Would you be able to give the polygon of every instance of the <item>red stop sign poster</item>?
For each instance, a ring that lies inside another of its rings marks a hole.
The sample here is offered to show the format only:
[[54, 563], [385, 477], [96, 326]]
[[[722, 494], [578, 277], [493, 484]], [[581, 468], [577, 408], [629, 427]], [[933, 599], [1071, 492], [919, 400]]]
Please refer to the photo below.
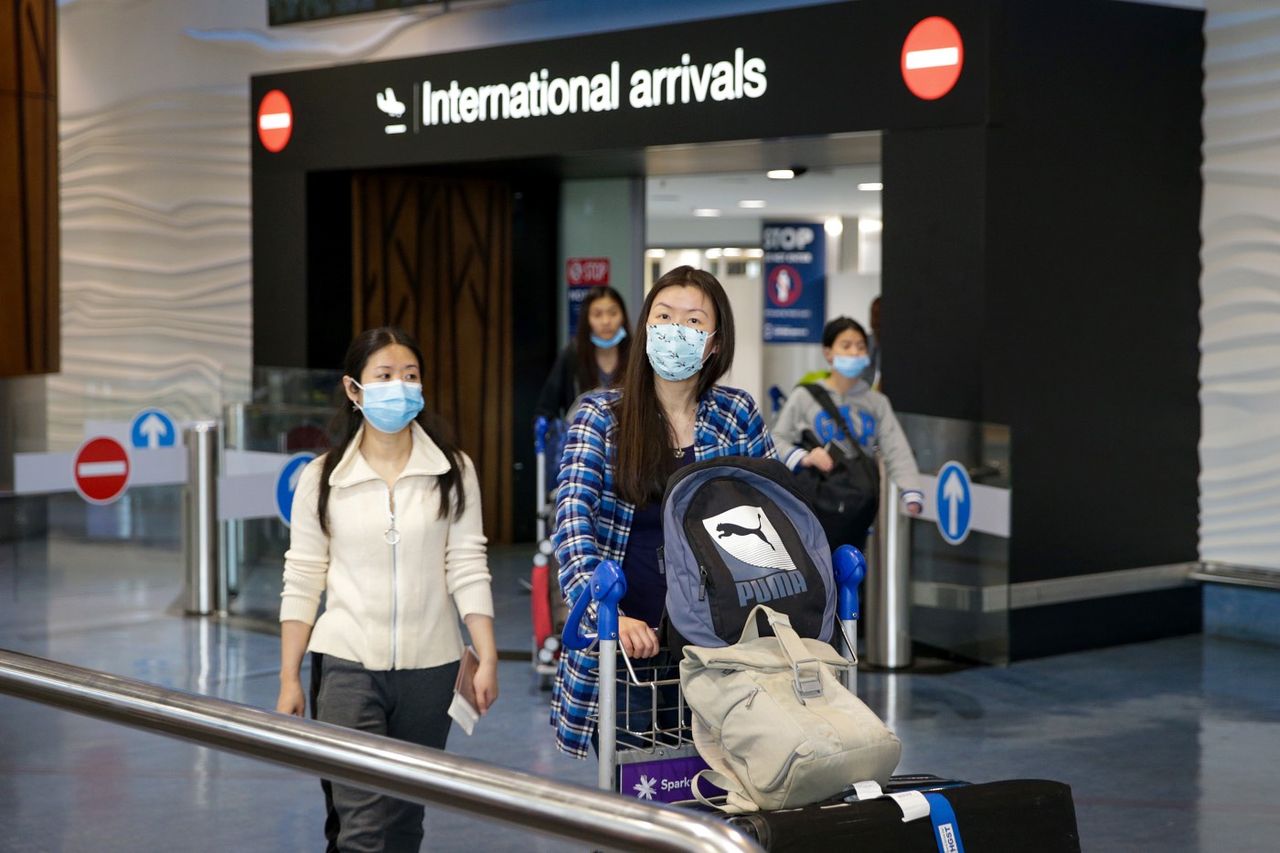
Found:
[[573, 287], [592, 287], [610, 284], [610, 259], [606, 257], [583, 258], [568, 258], [566, 262], [566, 275], [567, 283]]
[[267, 93], [260, 103], [257, 116], [257, 130], [260, 141], [267, 151], [277, 153], [284, 149], [291, 137], [293, 125], [293, 115], [290, 101], [282, 91], [275, 89]]
[[75, 454], [72, 473], [76, 490], [86, 501], [96, 504], [108, 504], [120, 497], [127, 487], [130, 471], [129, 459], [125, 448], [117, 440], [107, 437], [98, 437], [87, 440]]
[[936, 100], [950, 92], [960, 76], [964, 59], [963, 43], [959, 32], [952, 22], [943, 17], [933, 16], [922, 20], [913, 27], [904, 43], [901, 56], [901, 70], [905, 84], [912, 93], [923, 100]]

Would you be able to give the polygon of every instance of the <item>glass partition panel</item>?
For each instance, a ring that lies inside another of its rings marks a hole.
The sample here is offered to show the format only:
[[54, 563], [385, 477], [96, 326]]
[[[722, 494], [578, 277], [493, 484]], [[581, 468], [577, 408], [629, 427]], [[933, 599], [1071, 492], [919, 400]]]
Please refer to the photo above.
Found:
[[[328, 448], [328, 424], [334, 412], [334, 395], [341, 378], [341, 371], [292, 368], [257, 368], [250, 402], [228, 405], [225, 415], [225, 458], [222, 468], [223, 476], [279, 472], [290, 455], [303, 452], [322, 453]], [[223, 562], [229, 592], [228, 607], [233, 614], [274, 620], [278, 614], [283, 558], [289, 542], [288, 528], [280, 517], [273, 516], [225, 521], [223, 527]], [[250, 451], [237, 459], [235, 452]]]
[[[959, 545], [948, 544], [933, 521], [918, 519], [912, 523], [910, 564], [911, 578], [911, 601], [910, 632], [913, 640], [964, 658], [992, 664], [1008, 663], [1008, 611], [1009, 607], [1008, 538], [974, 529]], [[1007, 426], [903, 413], [898, 416], [923, 474], [935, 474], [947, 461], [956, 461], [966, 468], [973, 484], [1007, 490], [1010, 486], [1010, 432]], [[936, 505], [937, 495], [928, 495], [928, 502]]]

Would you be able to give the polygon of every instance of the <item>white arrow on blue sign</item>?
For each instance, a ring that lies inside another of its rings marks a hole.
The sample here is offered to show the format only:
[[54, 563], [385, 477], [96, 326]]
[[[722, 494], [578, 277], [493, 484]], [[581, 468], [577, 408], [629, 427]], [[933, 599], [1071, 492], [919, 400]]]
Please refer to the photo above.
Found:
[[139, 449], [151, 449], [175, 446], [177, 435], [174, 421], [170, 415], [158, 408], [148, 408], [141, 411], [133, 418], [130, 428], [130, 442], [133, 447]]
[[311, 452], [300, 452], [288, 457], [277, 478], [275, 491], [277, 514], [287, 527], [291, 522], [291, 513], [294, 495], [302, 472], [306, 465], [317, 456]]
[[967, 468], [956, 461], [949, 461], [939, 470], [936, 481], [935, 505], [937, 509], [937, 526], [944, 540], [952, 545], [958, 545], [966, 539], [971, 527], [973, 492]]

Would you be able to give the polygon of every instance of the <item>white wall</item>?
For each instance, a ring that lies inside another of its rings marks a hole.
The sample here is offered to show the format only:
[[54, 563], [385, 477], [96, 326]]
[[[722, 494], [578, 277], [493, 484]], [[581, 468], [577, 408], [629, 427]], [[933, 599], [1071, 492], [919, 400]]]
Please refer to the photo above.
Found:
[[1201, 402], [1202, 406], [1200, 558], [1280, 570], [1280, 101], [1275, 97], [1280, 81], [1280, 4], [1272, 0], [1209, 0], [1206, 27], [1204, 146]]

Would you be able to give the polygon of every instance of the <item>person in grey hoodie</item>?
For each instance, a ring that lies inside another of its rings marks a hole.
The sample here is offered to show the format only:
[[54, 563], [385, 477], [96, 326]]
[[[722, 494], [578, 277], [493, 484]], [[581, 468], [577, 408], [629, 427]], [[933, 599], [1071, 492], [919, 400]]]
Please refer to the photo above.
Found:
[[824, 472], [831, 471], [835, 461], [824, 445], [807, 450], [803, 445], [803, 433], [811, 430], [823, 445], [833, 442], [851, 451], [849, 440], [856, 440], [865, 451], [877, 455], [884, 460], [888, 475], [901, 490], [903, 509], [914, 516], [921, 512], [924, 500], [917, 463], [888, 398], [871, 387], [862, 376], [869, 365], [867, 333], [861, 324], [845, 315], [829, 321], [824, 327], [822, 337], [823, 355], [833, 371], [820, 384], [825, 388], [845, 423], [835, 424], [812, 393], [803, 387], [796, 387], [788, 398], [771, 430], [780, 457], [793, 472], [802, 467], [812, 467]]

